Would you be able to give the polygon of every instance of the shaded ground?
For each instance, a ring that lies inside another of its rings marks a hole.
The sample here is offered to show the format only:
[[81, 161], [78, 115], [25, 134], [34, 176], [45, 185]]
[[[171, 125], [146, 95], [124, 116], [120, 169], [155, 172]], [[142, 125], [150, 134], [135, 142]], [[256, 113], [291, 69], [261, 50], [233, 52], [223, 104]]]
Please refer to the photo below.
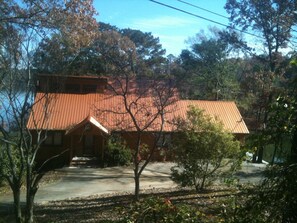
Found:
[[[97, 195], [81, 198], [75, 198], [59, 201], [53, 201], [42, 204], [36, 205], [35, 210], [35, 218], [36, 222], [112, 222], [116, 222], [122, 219], [123, 215], [123, 210], [127, 210], [133, 201], [133, 196], [128, 193], [112, 193], [114, 194]], [[197, 193], [194, 190], [174, 188], [176, 189], [154, 189], [142, 191], [141, 198], [142, 199], [148, 196], [154, 196], [163, 198], [167, 200], [168, 198], [174, 205], [181, 204], [188, 204], [196, 208], [210, 217], [219, 215], [223, 209], [222, 208], [223, 202], [237, 192], [225, 187], [213, 187], [212, 189]], [[4, 218], [3, 222], [10, 222], [13, 218], [11, 215]]]

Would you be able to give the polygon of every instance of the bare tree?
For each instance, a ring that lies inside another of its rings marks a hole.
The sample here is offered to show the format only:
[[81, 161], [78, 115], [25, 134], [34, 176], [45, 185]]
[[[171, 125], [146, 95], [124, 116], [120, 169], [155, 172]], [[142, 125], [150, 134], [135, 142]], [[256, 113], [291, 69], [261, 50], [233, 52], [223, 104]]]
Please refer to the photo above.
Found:
[[[42, 39], [55, 33], [61, 33], [66, 37], [76, 53], [82, 47], [88, 45], [96, 34], [97, 27], [96, 22], [93, 18], [95, 12], [91, 1], [82, 1], [78, 0], [64, 1], [60, 0], [48, 1], [17, 1], [9, 0], [0, 2], [0, 107], [0, 177], [3, 177], [8, 183], [13, 193], [15, 216], [17, 222], [33, 222], [33, 212], [34, 198], [38, 188], [38, 184], [45, 172], [45, 163], [37, 168], [36, 163], [36, 156], [40, 146], [47, 136], [46, 132], [36, 129], [34, 136], [27, 127], [27, 121], [31, 112], [31, 119], [34, 119], [34, 110], [32, 110], [35, 93], [35, 84], [34, 69], [31, 64], [33, 53]], [[24, 183], [26, 190], [26, 196], [25, 213], [22, 212], [20, 200], [21, 188]], [[39, 100], [45, 100], [44, 113], [49, 114], [48, 105], [54, 100], [45, 95]], [[45, 120], [37, 120], [40, 122], [45, 122]]]
[[[33, 105], [34, 91], [32, 91], [32, 81], [21, 70], [17, 78], [12, 75], [5, 78], [2, 82], [0, 97], [1, 97], [1, 113], [0, 117], [1, 121], [0, 130], [1, 133], [0, 140], [1, 145], [0, 150], [0, 174], [8, 183], [13, 193], [14, 206], [16, 221], [19, 222], [23, 221], [28, 222], [33, 222], [33, 211], [34, 199], [38, 188], [38, 184], [42, 177], [46, 172], [45, 166], [46, 162], [42, 165], [38, 167], [36, 165], [36, 156], [41, 144], [45, 141], [47, 136], [46, 132], [38, 129], [34, 131], [36, 137], [35, 138], [26, 126], [29, 115]], [[21, 193], [21, 188], [24, 183], [25, 184], [26, 192], [25, 216], [23, 216], [20, 197]], [[45, 94], [42, 100], [46, 101], [44, 109], [44, 113], [48, 113], [47, 108], [50, 102], [50, 98]], [[21, 84], [26, 85], [25, 89], [18, 85]], [[34, 119], [34, 114], [30, 117]]]
[[[113, 75], [110, 79], [108, 86], [108, 90], [117, 103], [115, 106], [107, 109], [97, 108], [103, 116], [108, 113], [112, 113], [117, 117], [114, 123], [117, 129], [121, 131], [122, 135], [129, 135], [133, 156], [135, 191], [135, 199], [139, 200], [140, 184], [140, 178], [143, 171], [151, 159], [157, 149], [166, 125], [166, 114], [170, 112], [172, 105], [177, 98], [173, 80], [169, 77], [153, 76], [147, 77], [136, 76], [133, 67], [137, 60], [135, 48], [134, 44], [125, 37], [121, 37], [118, 33], [112, 32], [107, 32], [102, 34], [102, 41], [100, 45], [100, 51], [109, 63], [109, 67], [110, 71]], [[144, 138], [149, 134], [153, 141], [148, 145]]]
[[[137, 89], [134, 88], [133, 83], [135, 80], [137, 82], [133, 76], [128, 75], [122, 79], [118, 78], [110, 84], [110, 88], [115, 95], [120, 98], [120, 105], [122, 108], [117, 107], [110, 110], [109, 112], [120, 114], [122, 118], [118, 119], [117, 127], [121, 128], [122, 135], [129, 135], [133, 158], [134, 171], [135, 191], [135, 199], [139, 200], [140, 182], [140, 178], [143, 171], [160, 145], [162, 146], [162, 136], [165, 129], [166, 121], [166, 114], [171, 112], [169, 108], [175, 100], [175, 93], [174, 89], [168, 80], [143, 80], [143, 84], [138, 82], [141, 86], [136, 86]], [[144, 139], [148, 136], [152, 141], [149, 143]]]

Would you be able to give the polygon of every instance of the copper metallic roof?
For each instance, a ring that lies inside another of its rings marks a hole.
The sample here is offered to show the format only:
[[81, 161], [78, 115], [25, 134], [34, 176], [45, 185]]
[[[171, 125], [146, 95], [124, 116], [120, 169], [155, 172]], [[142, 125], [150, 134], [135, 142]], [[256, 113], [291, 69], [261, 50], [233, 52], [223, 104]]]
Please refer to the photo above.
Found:
[[228, 101], [216, 101], [194, 100], [180, 100], [176, 102], [177, 111], [176, 109], [175, 115], [184, 118], [186, 118], [186, 114], [187, 112], [188, 106], [192, 105], [200, 109], [204, 110], [206, 114], [208, 114], [213, 117], [217, 117], [224, 124], [224, 128], [229, 131], [233, 133], [241, 134], [248, 134], [249, 132], [247, 127], [235, 103], [236, 102]]
[[[96, 93], [86, 94], [77, 94], [53, 93], [46, 95], [43, 93], [37, 93], [35, 100], [35, 104], [30, 115], [27, 126], [30, 129], [65, 130], [69, 132], [78, 125], [92, 119], [96, 126], [100, 129], [105, 129], [109, 132], [114, 130], [121, 131], [119, 130], [135, 131], [133, 121], [125, 111], [123, 101], [121, 96], [108, 95]], [[189, 105], [194, 105], [203, 110], [208, 114], [219, 119], [223, 122], [225, 128], [233, 133], [242, 134], [248, 134], [249, 132], [235, 103], [227, 101], [212, 101], [190, 100], [178, 100], [166, 108], [165, 117], [166, 123], [164, 127], [164, 131], [175, 131], [175, 126], [171, 124], [175, 117], [186, 117], [186, 113]], [[152, 121], [152, 115], [156, 110], [153, 104], [153, 99], [149, 97], [138, 99], [134, 106], [140, 108], [136, 116], [138, 125], [146, 131], [157, 131], [160, 127], [160, 118], [153, 120], [153, 124], [146, 128], [146, 125]], [[128, 100], [133, 101], [134, 99], [132, 95]]]

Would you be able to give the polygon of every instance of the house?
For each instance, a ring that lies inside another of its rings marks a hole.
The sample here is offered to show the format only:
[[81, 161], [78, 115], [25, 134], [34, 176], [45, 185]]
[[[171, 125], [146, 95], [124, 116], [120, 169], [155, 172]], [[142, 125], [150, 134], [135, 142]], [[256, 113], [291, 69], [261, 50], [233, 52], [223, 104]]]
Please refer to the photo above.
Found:
[[[114, 93], [110, 87], [113, 83], [106, 78], [91, 76], [69, 76], [65, 77], [44, 75], [39, 77], [37, 83], [37, 91], [34, 104], [28, 121], [27, 128], [36, 136], [37, 131], [43, 130], [47, 136], [40, 149], [38, 156], [38, 160], [44, 160], [61, 153], [60, 160], [65, 164], [69, 164], [74, 157], [93, 156], [103, 161], [107, 139], [112, 133], [117, 134], [124, 138], [131, 149], [135, 146], [135, 136], [137, 133], [133, 121], [124, 108], [125, 104], [122, 96]], [[194, 105], [203, 110], [210, 115], [218, 117], [223, 123], [226, 130], [231, 131], [238, 139], [242, 139], [249, 132], [235, 103], [228, 101], [180, 100], [174, 90], [173, 99], [165, 109], [164, 116], [165, 123], [162, 127], [164, 133], [163, 137], [169, 140], [171, 136], [176, 130], [173, 120], [178, 117], [186, 117], [186, 113], [189, 105]], [[144, 89], [144, 86], [138, 87], [135, 79], [130, 86], [134, 89], [131, 94], [127, 96], [126, 100], [132, 102], [129, 106], [141, 108], [135, 112], [135, 117], [139, 121], [139, 125], [143, 130], [142, 142], [150, 147], [155, 140], [155, 133], [159, 131], [161, 124], [160, 117], [155, 117], [154, 114], [158, 106], [151, 93], [143, 93], [142, 97], [137, 97], [137, 89]], [[166, 91], [164, 95], [169, 94]]]

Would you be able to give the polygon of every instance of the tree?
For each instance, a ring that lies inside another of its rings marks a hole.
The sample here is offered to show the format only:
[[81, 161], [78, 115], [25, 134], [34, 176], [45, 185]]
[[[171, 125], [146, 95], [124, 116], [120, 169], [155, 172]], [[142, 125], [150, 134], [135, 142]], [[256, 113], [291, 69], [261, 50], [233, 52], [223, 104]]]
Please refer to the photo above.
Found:
[[97, 34], [94, 32], [94, 28], [97, 27], [97, 23], [93, 17], [96, 13], [91, 0], [88, 1], [72, 0], [66, 2], [58, 0], [50, 1], [20, 1], [16, 2], [12, 0], [8, 0], [10, 1], [2, 2], [0, 7], [1, 13], [0, 21], [2, 34], [8, 33], [13, 30], [21, 31], [23, 29], [29, 29], [32, 31], [32, 35], [37, 33], [42, 39], [46, 36], [49, 36], [58, 30], [73, 44], [74, 48], [80, 49], [83, 46], [88, 45]]
[[35, 52], [33, 58], [32, 64], [35, 69], [35, 72], [41, 74], [49, 74], [82, 75], [95, 75], [106, 74], [105, 67], [101, 57], [100, 52], [96, 51], [96, 45], [95, 41], [100, 42], [100, 36], [96, 37], [93, 43], [80, 49], [79, 51], [71, 45], [67, 38], [65, 39], [63, 35], [59, 34], [55, 34], [49, 38], [45, 38], [41, 43], [40, 41], [38, 48]]
[[[46, 133], [40, 131], [36, 129], [37, 136], [34, 140], [31, 133], [26, 127], [26, 123], [32, 107], [35, 87], [34, 69], [32, 67], [32, 55], [39, 42], [48, 36], [58, 33], [64, 36], [72, 46], [76, 53], [80, 48], [88, 45], [96, 35], [97, 25], [93, 17], [95, 11], [92, 5], [92, 1], [82, 1], [78, 0], [66, 1], [55, 0], [53, 1], [16, 1], [11, 0], [0, 2], [0, 76], [1, 80], [0, 91], [1, 96], [0, 125], [0, 137], [1, 147], [0, 152], [1, 174], [9, 184], [13, 193], [15, 216], [17, 222], [33, 222], [33, 212], [34, 198], [38, 188], [38, 183], [45, 172], [45, 165], [35, 166], [36, 155], [42, 142], [46, 139]], [[21, 187], [24, 183], [26, 187], [26, 199], [24, 213], [21, 208], [20, 199]], [[44, 95], [44, 98], [48, 103], [53, 100]]]
[[253, 30], [260, 35], [264, 45], [267, 49], [268, 61], [270, 67], [270, 71], [274, 72], [277, 67], [278, 60], [277, 59], [281, 48], [286, 48], [289, 43], [292, 36], [292, 26], [296, 24], [296, 18], [295, 11], [297, 7], [295, 0], [270, 0], [260, 1], [246, 0], [242, 1], [232, 0], [228, 0], [225, 6], [225, 8], [230, 15], [230, 20], [233, 26], [238, 27], [245, 31]]
[[[294, 42], [291, 42], [293, 35], [293, 27], [296, 23], [296, 17], [295, 13], [296, 9], [296, 1], [290, 0], [277, 0], [273, 1], [269, 0], [261, 1], [243, 0], [245, 1], [228, 0], [225, 6], [225, 8], [230, 15], [230, 21], [232, 26], [243, 31], [254, 32], [258, 41], [262, 42], [263, 53], [257, 56], [266, 69], [261, 71], [261, 76], [265, 79], [270, 81], [265, 82], [262, 88], [259, 92], [259, 96], [262, 101], [262, 105], [257, 107], [262, 108], [262, 109], [258, 111], [259, 128], [257, 130], [261, 135], [264, 130], [268, 120], [269, 114], [268, 107], [279, 94], [274, 91], [276, 86], [279, 84], [279, 79], [283, 78], [284, 72], [282, 65], [284, 58], [282, 49], [285, 49]], [[259, 144], [257, 154], [259, 154], [257, 162], [262, 162], [263, 146]], [[264, 90], [269, 88], [268, 92]], [[255, 52], [259, 54], [259, 50]]]
[[103, 23], [99, 23], [99, 32], [103, 35], [98, 35], [93, 44], [83, 48], [77, 53], [74, 52], [67, 38], [61, 35], [55, 35], [50, 38], [45, 39], [41, 42], [38, 50], [35, 54], [33, 64], [39, 72], [46, 73], [62, 73], [62, 72], [75, 75], [83, 75], [87, 74], [100, 75], [110, 75], [106, 69], [104, 58], [99, 50], [105, 50], [97, 46], [106, 40], [106, 35], [103, 33], [118, 33], [117, 35], [124, 37], [133, 42], [136, 48], [137, 58], [137, 62], [133, 66], [134, 72], [138, 75], [150, 75], [157, 72], [162, 73], [165, 60], [164, 56], [165, 52], [160, 43], [158, 38], [156, 38], [150, 33], [144, 33], [139, 30], [126, 29], [122, 29]]
[[69, 64], [73, 64], [74, 58], [68, 57], [73, 54], [69, 52], [70, 50], [66, 42], [60, 34], [56, 34], [50, 37], [43, 39], [39, 44], [39, 46], [34, 54], [34, 59], [32, 64], [36, 70], [36, 73], [43, 74], [41, 73], [50, 74], [60, 74], [66, 71]]
[[295, 98], [288, 95], [284, 96], [280, 95], [277, 99], [270, 104], [269, 109], [270, 116], [268, 118], [268, 122], [264, 132], [264, 136], [274, 145], [274, 150], [271, 163], [273, 165], [276, 161], [277, 157], [285, 161], [289, 161], [291, 156], [294, 157], [293, 151], [286, 151], [284, 143], [286, 141], [293, 143], [294, 133], [296, 130], [296, 106], [297, 104]]
[[[289, 75], [291, 80], [290, 80], [289, 84], [290, 90], [290, 95], [293, 100], [294, 98], [295, 104], [296, 107], [297, 85], [297, 63], [296, 54], [292, 59], [290, 63], [290, 69], [288, 69], [288, 73], [292, 75]], [[290, 162], [293, 163], [297, 163], [297, 119], [296, 110], [295, 108], [295, 113], [292, 113], [292, 116], [296, 118], [295, 119], [293, 122], [294, 129], [291, 132], [291, 153]]]
[[[34, 200], [38, 187], [39, 182], [47, 170], [46, 161], [43, 165], [36, 167], [35, 162], [36, 156], [41, 144], [46, 140], [46, 133], [36, 129], [37, 134], [34, 143], [32, 133], [25, 127], [32, 107], [32, 103], [34, 99], [34, 94], [32, 82], [26, 74], [26, 71], [14, 72], [8, 77], [7, 75], [2, 81], [2, 85], [0, 89], [1, 106], [0, 115], [1, 122], [0, 131], [1, 135], [0, 140], [0, 176], [4, 178], [12, 190], [13, 194], [15, 216], [17, 222], [33, 222], [33, 210]], [[25, 211], [22, 213], [20, 197], [22, 184], [26, 186]], [[43, 99], [47, 101], [46, 106], [48, 106], [51, 100], [46, 94]], [[45, 106], [44, 113], [48, 112]]]
[[233, 100], [237, 97], [239, 89], [238, 81], [236, 75], [236, 60], [230, 59], [232, 49], [228, 43], [221, 38], [223, 31], [212, 29], [213, 36], [211, 37], [197, 34], [197, 36], [191, 40], [191, 50], [183, 50], [180, 56], [181, 64], [183, 71], [184, 83], [181, 87], [183, 93], [185, 88], [189, 91], [185, 95], [190, 98], [210, 100]]
[[[133, 143], [130, 147], [132, 151], [134, 170], [135, 192], [135, 199], [139, 200], [140, 182], [140, 178], [143, 171], [152, 158], [154, 154], [160, 146], [159, 143], [162, 139], [166, 122], [165, 121], [166, 114], [170, 112], [169, 106], [175, 101], [175, 92], [170, 79], [159, 79], [155, 78], [139, 80], [135, 79], [135, 76], [126, 74], [126, 76], [117, 77], [114, 82], [110, 85], [114, 94], [120, 97], [120, 102], [123, 107], [119, 112], [118, 107], [112, 109], [108, 112], [120, 113], [124, 116], [119, 122], [118, 126], [124, 123], [125, 127], [121, 130], [122, 134], [132, 131], [134, 133], [129, 133], [128, 137], [132, 139]], [[137, 84], [136, 90], [134, 87], [135, 81]], [[151, 141], [147, 141], [146, 137], [149, 137]]]
[[[109, 92], [114, 96], [117, 101], [116, 105], [100, 112], [101, 114], [108, 113], [113, 113], [118, 115], [116, 123], [117, 128], [122, 127], [121, 134], [130, 137], [133, 142], [130, 146], [132, 153], [132, 158], [134, 169], [135, 195], [135, 199], [138, 200], [140, 191], [140, 178], [143, 171], [151, 159], [157, 148], [164, 129], [166, 112], [171, 112], [167, 109], [175, 100], [175, 93], [174, 82], [169, 78], [157, 76], [145, 77], [137, 76], [134, 72], [134, 64], [137, 63], [136, 49], [134, 43], [127, 38], [122, 36], [118, 33], [113, 31], [107, 31], [102, 33], [101, 43], [97, 45], [103, 57], [106, 62], [107, 70], [113, 75], [110, 79], [108, 86]], [[147, 142], [143, 139], [149, 134], [151, 146], [147, 146]]]
[[272, 165], [267, 168], [264, 174], [265, 177], [260, 184], [247, 190], [243, 190], [238, 200], [236, 207], [235, 215], [233, 220], [227, 222], [296, 222], [297, 218], [296, 211], [297, 206], [296, 199], [296, 188], [297, 183], [296, 178], [297, 169], [296, 160], [296, 132], [297, 128], [296, 111], [296, 66], [294, 57], [289, 61], [291, 61], [289, 69], [286, 69], [287, 82], [285, 82], [286, 90], [281, 92], [276, 99], [273, 99], [268, 108], [269, 110], [269, 114], [267, 126], [263, 132], [266, 143], [274, 143], [274, 152], [272, 162], [274, 162], [275, 155], [280, 154], [284, 148], [283, 141], [291, 142], [291, 154], [287, 154], [283, 162], [276, 165]]
[[234, 170], [240, 163], [240, 149], [239, 142], [234, 140], [234, 138], [232, 134], [225, 131], [221, 123], [217, 120], [212, 118], [193, 106], [190, 106], [188, 110], [186, 120], [178, 119], [177, 122], [177, 127], [178, 135], [175, 137], [173, 142], [177, 165], [172, 168], [172, 179], [183, 186], [194, 186], [197, 191], [204, 189], [207, 184], [213, 181], [214, 178], [227, 172], [227, 170]]
[[[107, 31], [111, 32], [111, 31], [119, 33], [123, 37], [127, 38], [132, 41], [135, 46], [137, 61], [133, 66], [133, 72], [137, 75], [147, 75], [145, 76], [153, 75], [157, 73], [163, 73], [163, 66], [167, 58], [164, 57], [166, 50], [161, 48], [162, 46], [159, 41], [159, 38], [155, 37], [149, 32], [143, 32], [139, 30], [136, 30], [128, 28], [121, 29], [115, 26], [101, 22], [99, 23], [100, 31], [103, 33]], [[95, 48], [91, 48], [92, 51]], [[100, 37], [99, 40], [100, 43]]]
[[[275, 94], [278, 90], [274, 87], [273, 78], [273, 73], [269, 71], [267, 64], [263, 63], [260, 57], [255, 56], [251, 58], [245, 58], [241, 61], [240, 66], [238, 73], [240, 73], [240, 83], [241, 95], [240, 100], [241, 110], [249, 128], [253, 133], [249, 137], [253, 148], [257, 148], [254, 154], [253, 158], [253, 162], [262, 162], [264, 148], [266, 143], [264, 139], [259, 136], [263, 135], [264, 128], [267, 124], [269, 103], [269, 100], [272, 100], [272, 90]], [[266, 118], [266, 124], [263, 123]]]
[[98, 50], [98, 45], [101, 41], [101, 37], [105, 39], [105, 35], [102, 37], [99, 33], [104, 33], [113, 31], [118, 33], [118, 29], [108, 24], [102, 23], [98, 23], [99, 26], [98, 34], [92, 43], [79, 49], [73, 48], [69, 39], [64, 37], [66, 36], [61, 33], [56, 33], [56, 34], [43, 39], [39, 44], [38, 49], [34, 52], [33, 63], [32, 61], [34, 67], [38, 73], [50, 74], [83, 75], [91, 74], [92, 75], [102, 75], [100, 74], [109, 75], [105, 69], [105, 65], [101, 54]]
[[162, 66], [166, 60], [164, 56], [166, 50], [162, 49], [162, 45], [159, 42], [159, 38], [154, 37], [152, 34], [147, 32], [145, 33], [139, 30], [127, 29], [123, 29], [119, 31], [122, 35], [127, 37], [135, 44], [138, 60], [138, 62], [135, 67], [135, 73], [139, 75], [150, 74], [162, 73]]

